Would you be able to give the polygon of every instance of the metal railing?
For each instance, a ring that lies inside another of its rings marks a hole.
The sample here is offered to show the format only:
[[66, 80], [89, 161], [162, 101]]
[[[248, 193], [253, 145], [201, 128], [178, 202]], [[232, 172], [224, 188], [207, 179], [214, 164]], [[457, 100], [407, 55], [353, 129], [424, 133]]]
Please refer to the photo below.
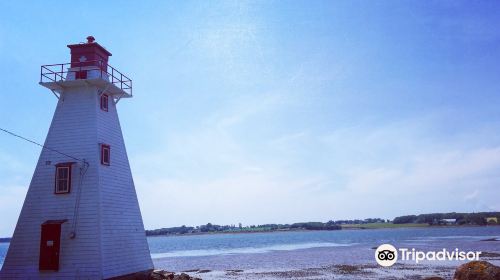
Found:
[[102, 60], [94, 60], [90, 61], [76, 62], [58, 64], [44, 65], [41, 66], [40, 79], [40, 83], [49, 82], [58, 82], [83, 79], [100, 78], [106, 80], [122, 90], [129, 95], [132, 96], [132, 80], [122, 73]]

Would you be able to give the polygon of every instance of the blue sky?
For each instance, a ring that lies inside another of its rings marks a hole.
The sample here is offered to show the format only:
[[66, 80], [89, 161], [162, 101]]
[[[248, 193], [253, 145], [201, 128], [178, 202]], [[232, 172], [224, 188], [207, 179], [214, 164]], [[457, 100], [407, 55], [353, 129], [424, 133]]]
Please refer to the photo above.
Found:
[[[38, 84], [40, 65], [70, 61], [66, 44], [82, 42], [89, 34], [114, 54], [109, 62], [134, 80], [134, 98], [119, 102], [119, 113], [146, 228], [212, 223], [225, 224], [254, 224], [376, 217], [390, 218], [405, 214], [448, 211], [499, 211], [500, 125], [500, 56], [499, 3], [494, 1], [233, 1], [121, 2], [105, 1], [65, 3], [58, 1], [0, 3], [0, 126], [40, 142], [44, 141], [56, 103], [55, 96]], [[12, 233], [40, 151], [37, 147], [0, 133], [0, 213], [0, 236], [8, 236]]]

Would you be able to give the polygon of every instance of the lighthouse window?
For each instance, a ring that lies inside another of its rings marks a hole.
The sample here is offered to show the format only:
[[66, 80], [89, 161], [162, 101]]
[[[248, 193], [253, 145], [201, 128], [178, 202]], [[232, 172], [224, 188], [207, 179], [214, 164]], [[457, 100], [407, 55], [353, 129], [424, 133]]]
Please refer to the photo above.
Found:
[[87, 71], [85, 70], [83, 71], [77, 71], [75, 74], [75, 79], [87, 79]]
[[70, 192], [71, 184], [71, 164], [57, 164], [56, 167], [55, 193], [57, 194], [68, 193]]
[[101, 110], [106, 111], [107, 113], [108, 109], [108, 95], [104, 94], [102, 94], [100, 100], [100, 106]]
[[110, 146], [108, 145], [102, 144], [101, 147], [101, 164], [106, 165], [110, 165]]

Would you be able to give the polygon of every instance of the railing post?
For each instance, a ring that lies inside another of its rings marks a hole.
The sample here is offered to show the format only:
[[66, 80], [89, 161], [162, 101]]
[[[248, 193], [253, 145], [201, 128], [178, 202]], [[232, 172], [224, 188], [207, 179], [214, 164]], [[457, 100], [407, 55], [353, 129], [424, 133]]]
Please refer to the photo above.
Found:
[[[111, 75], [111, 82], [114, 86], [116, 83], [120, 83], [120, 89], [125, 92], [128, 92], [131, 97], [133, 92], [132, 85], [132, 80], [122, 73], [111, 66], [107, 65], [103, 60], [91, 60], [93, 61], [82, 62], [74, 62], [58, 64], [44, 65], [40, 66], [40, 83], [48, 82], [52, 82], [65, 81], [67, 77], [64, 77], [65, 71], [65, 66], [69, 65], [68, 69], [72, 69], [72, 65], [74, 64], [73, 70], [69, 70], [65, 73], [75, 73], [75, 80], [77, 74], [85, 71], [87, 75], [91, 70], [88, 69], [84, 70], [82, 69], [91, 62], [92, 62], [92, 66], [95, 66], [95, 61], [100, 70], [100, 77], [101, 79], [105, 78], [109, 79]], [[111, 69], [110, 74], [107, 70], [109, 66]], [[117, 74], [115, 77], [115, 72], [117, 72]], [[106, 65], [106, 68], [103, 67]], [[50, 77], [53, 75], [53, 78]], [[120, 76], [118, 77], [118, 73]]]

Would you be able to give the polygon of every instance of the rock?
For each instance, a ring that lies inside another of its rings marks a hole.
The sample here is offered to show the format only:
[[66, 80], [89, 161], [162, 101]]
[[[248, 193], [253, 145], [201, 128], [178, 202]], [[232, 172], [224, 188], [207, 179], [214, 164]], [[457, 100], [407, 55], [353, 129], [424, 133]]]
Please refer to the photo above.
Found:
[[500, 254], [499, 253], [489, 252], [481, 252], [480, 257], [483, 258], [496, 258], [500, 257]]
[[444, 278], [436, 276], [431, 276], [433, 277], [427, 277], [422, 280], [445, 280]]
[[484, 261], [473, 261], [468, 263], [461, 265], [456, 269], [453, 280], [500, 280], [500, 268], [488, 262]]
[[174, 278], [175, 273], [171, 272], [165, 272], [161, 275], [164, 277], [163, 279], [173, 280]]
[[182, 273], [179, 275], [175, 275], [175, 273], [162, 270], [156, 270], [151, 273], [149, 280], [202, 280], [199, 278], [190, 277], [188, 274]]
[[337, 268], [339, 272], [339, 273], [344, 274], [352, 274], [358, 272], [360, 272], [360, 267], [355, 265], [347, 265], [343, 264], [345, 265], [338, 265]]
[[174, 276], [174, 274], [175, 273], [162, 270], [155, 270], [151, 273], [150, 278], [152, 280], [162, 280], [166, 279], [168, 280], [172, 280]]
[[179, 275], [175, 275], [173, 279], [174, 280], [192, 280], [192, 279], [188, 274], [182, 273]]

